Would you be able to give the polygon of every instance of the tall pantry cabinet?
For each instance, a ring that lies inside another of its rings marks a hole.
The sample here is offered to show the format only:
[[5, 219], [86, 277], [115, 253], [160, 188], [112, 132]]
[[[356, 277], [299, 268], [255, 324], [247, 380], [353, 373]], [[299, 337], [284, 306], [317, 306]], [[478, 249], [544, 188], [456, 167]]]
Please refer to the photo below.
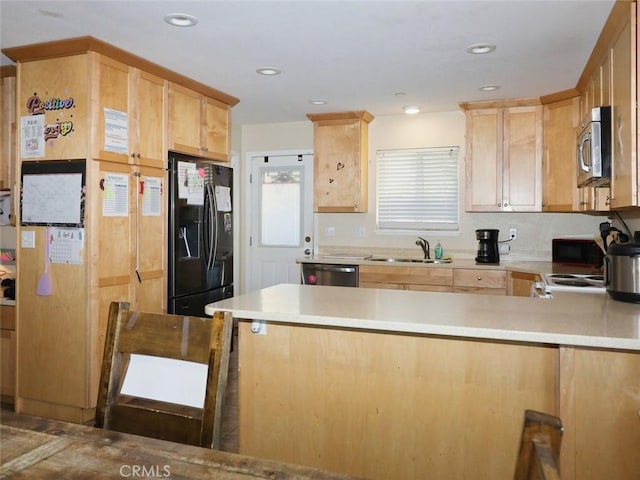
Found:
[[[87, 36], [79, 42], [87, 50], [78, 52], [74, 39], [67, 41], [71, 54], [45, 59], [34, 51], [46, 44], [9, 49], [8, 56], [17, 61], [17, 117], [19, 127], [23, 118], [33, 118], [34, 98], [39, 98], [46, 131], [53, 132], [38, 155], [22, 155], [27, 142], [20, 127], [17, 136], [18, 164], [36, 168], [67, 163], [84, 166], [82, 247], [80, 263], [51, 263], [49, 269], [54, 291], [48, 296], [36, 295], [36, 285], [44, 270], [46, 225], [18, 225], [17, 330], [17, 374], [16, 411], [75, 422], [89, 422], [94, 415], [109, 303], [113, 301], [128, 301], [136, 310], [164, 312], [166, 303], [167, 193], [166, 178], [168, 103], [169, 84], [177, 79], [188, 83], [188, 79], [158, 67], [151, 72], [142, 67], [153, 65]], [[21, 241], [23, 234], [36, 236], [34, 248]]]

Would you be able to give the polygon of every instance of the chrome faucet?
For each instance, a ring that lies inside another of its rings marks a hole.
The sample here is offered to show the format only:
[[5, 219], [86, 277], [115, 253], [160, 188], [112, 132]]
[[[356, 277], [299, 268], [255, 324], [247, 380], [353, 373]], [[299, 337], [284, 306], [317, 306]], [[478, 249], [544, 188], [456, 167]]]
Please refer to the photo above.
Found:
[[424, 254], [424, 259], [430, 259], [430, 246], [428, 241], [421, 237], [418, 237], [418, 239], [415, 243], [421, 248]]

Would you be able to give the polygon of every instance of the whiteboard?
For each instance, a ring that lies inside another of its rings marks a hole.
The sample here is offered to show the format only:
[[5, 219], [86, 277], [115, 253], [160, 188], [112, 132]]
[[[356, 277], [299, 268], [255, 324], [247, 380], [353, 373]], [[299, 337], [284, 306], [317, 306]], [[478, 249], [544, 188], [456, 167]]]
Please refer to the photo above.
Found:
[[58, 161], [22, 162], [21, 225], [65, 226], [72, 227], [83, 227], [84, 215], [85, 161]]

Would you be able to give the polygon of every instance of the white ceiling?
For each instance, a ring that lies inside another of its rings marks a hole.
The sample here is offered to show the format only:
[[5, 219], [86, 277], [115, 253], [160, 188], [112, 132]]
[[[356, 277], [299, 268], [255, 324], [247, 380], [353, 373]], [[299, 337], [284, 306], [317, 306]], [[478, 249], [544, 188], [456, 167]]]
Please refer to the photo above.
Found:
[[[0, 0], [0, 46], [4, 48], [60, 39], [90, 35], [241, 99], [232, 111], [233, 123], [241, 124], [304, 121], [307, 113], [368, 109], [374, 116], [399, 114], [403, 105], [419, 105], [423, 112], [458, 110], [458, 102], [540, 96], [575, 87], [612, 7], [614, 0], [462, 1], [382, 1], [370, 0], [348, 1], [265, 0], [253, 1], [103, 1], [99, 0], [65, 1]], [[193, 28], [171, 27], [162, 20], [166, 14], [178, 12], [194, 15], [200, 22]], [[496, 51], [487, 55], [469, 55], [465, 50], [469, 45], [479, 43], [496, 44]], [[278, 67], [283, 73], [275, 78], [256, 75], [255, 69], [266, 66]], [[502, 87], [494, 92], [480, 92], [478, 88], [491, 83]], [[310, 105], [311, 98], [327, 100], [324, 106]], [[2, 65], [12, 63], [3, 54]]]

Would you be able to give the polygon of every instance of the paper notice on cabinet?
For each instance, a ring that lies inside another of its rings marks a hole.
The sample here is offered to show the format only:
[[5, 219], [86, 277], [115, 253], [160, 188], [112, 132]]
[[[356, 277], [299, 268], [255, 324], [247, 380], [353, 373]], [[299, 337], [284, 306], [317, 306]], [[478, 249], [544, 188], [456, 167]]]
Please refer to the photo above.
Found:
[[104, 150], [117, 153], [128, 154], [128, 114], [125, 112], [104, 108]]
[[21, 158], [30, 158], [43, 157], [45, 153], [44, 128], [44, 115], [21, 116]]
[[161, 178], [155, 177], [143, 177], [143, 191], [142, 214], [144, 216], [160, 216], [161, 212]]
[[223, 212], [230, 212], [232, 208], [231, 199], [231, 191], [230, 187], [216, 185], [215, 190], [216, 202], [218, 211]]
[[129, 193], [129, 178], [127, 174], [106, 173], [103, 184], [104, 188], [103, 205], [103, 216], [112, 217], [129, 216], [129, 205], [128, 201]]
[[50, 238], [50, 263], [75, 264], [82, 264], [82, 257], [84, 230], [83, 228], [49, 228]]

